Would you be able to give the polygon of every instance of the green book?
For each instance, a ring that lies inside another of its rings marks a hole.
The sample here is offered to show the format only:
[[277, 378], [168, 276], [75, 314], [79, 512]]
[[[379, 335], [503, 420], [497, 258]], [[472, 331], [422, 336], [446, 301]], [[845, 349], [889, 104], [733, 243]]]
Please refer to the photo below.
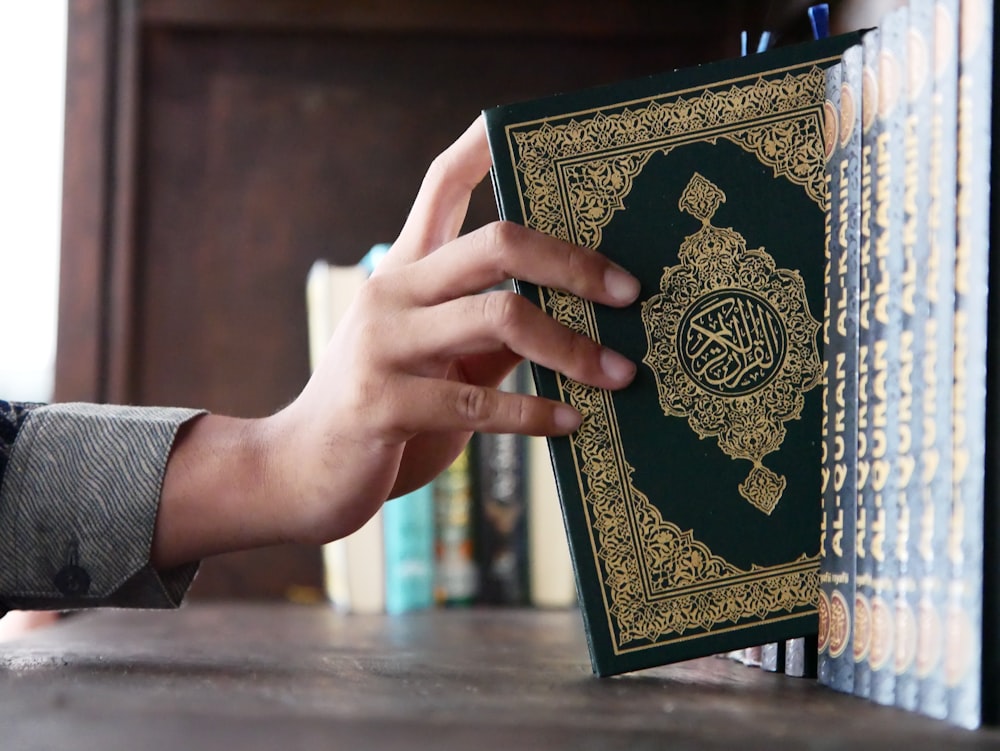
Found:
[[614, 393], [584, 386], [538, 366], [533, 369], [538, 394], [575, 405], [585, 418], [575, 435], [550, 441], [595, 673], [606, 675], [816, 633], [819, 590], [821, 383], [824, 247], [824, 70], [861, 36], [850, 34], [699, 67], [485, 111], [494, 166], [493, 176], [501, 217], [597, 249], [641, 278], [641, 299], [625, 310], [603, 308], [563, 292], [516, 281], [517, 290], [565, 325], [591, 336], [641, 364], [631, 387]]

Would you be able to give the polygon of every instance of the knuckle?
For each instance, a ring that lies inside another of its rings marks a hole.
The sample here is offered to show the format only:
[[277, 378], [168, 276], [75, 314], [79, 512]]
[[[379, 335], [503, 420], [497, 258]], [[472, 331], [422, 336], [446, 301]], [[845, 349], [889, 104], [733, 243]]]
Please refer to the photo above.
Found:
[[594, 252], [584, 248], [576, 248], [566, 247], [565, 261], [569, 278], [575, 282], [580, 283], [587, 281], [593, 274], [594, 270], [594, 260], [596, 256]]
[[425, 174], [425, 182], [435, 185], [440, 185], [446, 182], [453, 169], [455, 162], [454, 158], [447, 150], [437, 155], [431, 162]]
[[472, 425], [477, 425], [490, 416], [494, 406], [491, 392], [481, 387], [470, 385], [464, 385], [459, 393], [457, 407], [460, 417]]
[[487, 322], [494, 328], [504, 330], [515, 326], [520, 316], [521, 308], [521, 300], [515, 293], [508, 291], [497, 291], [482, 295], [483, 301], [483, 315]]
[[373, 306], [377, 309], [382, 301], [387, 299], [391, 299], [391, 289], [393, 282], [393, 274], [391, 272], [378, 275], [370, 276], [359, 289], [357, 293], [357, 298], [364, 303]]
[[477, 234], [478, 245], [477, 249], [487, 258], [491, 260], [498, 268], [504, 269], [509, 263], [511, 255], [516, 248], [522, 235], [522, 228], [510, 221], [496, 221], [482, 227]]

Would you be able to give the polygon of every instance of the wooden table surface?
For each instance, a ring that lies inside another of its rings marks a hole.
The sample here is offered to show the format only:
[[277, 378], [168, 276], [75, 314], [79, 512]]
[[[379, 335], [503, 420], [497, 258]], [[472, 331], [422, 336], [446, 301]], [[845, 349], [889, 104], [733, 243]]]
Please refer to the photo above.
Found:
[[920, 750], [1000, 748], [1000, 730], [964, 732], [941, 723], [837, 694], [807, 680], [775, 675], [714, 657], [602, 680], [591, 675], [580, 615], [574, 611], [487, 610], [433, 611], [402, 617], [341, 616], [321, 606], [195, 604], [174, 612], [96, 612], [79, 615], [0, 647], [0, 749], [144, 750], [307, 751], [314, 749], [672, 749], [822, 749], [863, 748]]

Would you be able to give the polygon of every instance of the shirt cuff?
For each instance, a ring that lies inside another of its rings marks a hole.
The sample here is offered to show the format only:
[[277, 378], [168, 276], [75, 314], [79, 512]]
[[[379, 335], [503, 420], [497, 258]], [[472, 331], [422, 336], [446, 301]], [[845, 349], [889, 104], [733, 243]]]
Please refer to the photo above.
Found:
[[62, 609], [103, 606], [161, 608], [178, 606], [197, 571], [197, 563], [166, 571], [155, 571], [148, 562], [167, 459], [180, 425], [203, 412], [197, 410], [67, 403], [41, 407], [31, 412], [17, 434], [0, 490], [0, 606], [13, 609]]

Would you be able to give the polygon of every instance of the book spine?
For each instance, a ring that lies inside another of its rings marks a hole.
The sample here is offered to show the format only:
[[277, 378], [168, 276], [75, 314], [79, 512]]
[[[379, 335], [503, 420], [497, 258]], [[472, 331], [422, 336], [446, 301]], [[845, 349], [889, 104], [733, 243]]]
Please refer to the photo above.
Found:
[[945, 673], [949, 691], [949, 719], [963, 727], [978, 727], [982, 716], [981, 680], [997, 680], [981, 673], [983, 653], [983, 592], [992, 593], [983, 570], [986, 420], [986, 361], [990, 228], [991, 97], [985, 95], [992, 90], [992, 4], [973, 0], [962, 0], [960, 7], [960, 29], [958, 133], [958, 179], [955, 302], [954, 467], [949, 549], [951, 568], [947, 603]]
[[385, 553], [385, 608], [387, 613], [396, 614], [427, 608], [434, 605], [434, 501], [431, 483], [386, 503], [383, 509], [383, 526]]
[[841, 404], [845, 396], [846, 368], [847, 291], [844, 287], [847, 263], [846, 248], [839, 241], [848, 234], [846, 189], [848, 164], [842, 137], [842, 65], [834, 65], [826, 70], [825, 130], [827, 199], [825, 232], [824, 305], [823, 339], [824, 353], [822, 482], [823, 518], [820, 572], [821, 597], [818, 672], [820, 682], [839, 691], [853, 691], [853, 664], [851, 644], [853, 592], [847, 593], [848, 586], [853, 585], [853, 570], [854, 499], [844, 495], [846, 459], [846, 405]]
[[852, 684], [844, 691], [854, 691], [854, 610], [856, 595], [858, 472], [859, 326], [860, 304], [861, 143], [862, 47], [856, 44], [844, 52], [842, 66], [840, 147], [842, 152], [838, 173], [837, 269], [839, 296], [835, 309], [836, 335], [842, 346], [836, 355], [834, 407], [835, 451], [834, 491], [845, 516], [845, 534], [839, 590], [848, 606], [849, 639], [843, 659]]
[[920, 505], [920, 529], [916, 550], [919, 591], [916, 668], [918, 680], [918, 709], [922, 713], [942, 720], [948, 714], [942, 665], [947, 564], [946, 548], [952, 478], [952, 400], [954, 333], [954, 301], [956, 170], [958, 0], [936, 0], [933, 25], [934, 75], [931, 114], [928, 184], [931, 196], [928, 209], [929, 243], [926, 286], [928, 309], [925, 327], [924, 374], [924, 427], [921, 466], [923, 488]]
[[902, 6], [889, 14], [881, 26], [879, 67], [881, 131], [876, 144], [876, 223], [878, 232], [874, 239], [872, 344], [874, 361], [868, 375], [872, 386], [869, 396], [870, 418], [873, 430], [869, 481], [873, 492], [872, 553], [874, 560], [872, 610], [872, 635], [868, 661], [871, 671], [871, 698], [879, 704], [895, 704], [894, 637], [895, 584], [899, 570], [895, 554], [899, 495], [896, 480], [899, 464], [898, 439], [900, 347], [904, 165], [904, 140], [905, 108], [902, 95], [905, 91], [907, 8]]
[[899, 438], [897, 472], [899, 511], [895, 552], [897, 564], [895, 619], [896, 706], [912, 711], [917, 709], [919, 681], [916, 673], [918, 592], [917, 581], [917, 545], [919, 538], [920, 502], [923, 480], [920, 464], [923, 430], [925, 327], [927, 312], [926, 275], [928, 268], [929, 163], [926, 157], [930, 139], [930, 63], [928, 42], [931, 29], [931, 0], [912, 0], [909, 10], [904, 138], [903, 223], [902, 239], [904, 260], [901, 311]]
[[874, 272], [872, 242], [875, 231], [874, 210], [877, 144], [881, 125], [878, 115], [878, 80], [879, 30], [872, 30], [862, 40], [862, 122], [861, 147], [859, 295], [858, 348], [857, 477], [856, 536], [855, 543], [856, 565], [853, 656], [855, 663], [854, 694], [864, 698], [869, 697], [871, 682], [869, 659], [872, 630], [871, 610], [873, 565], [872, 542], [877, 519], [871, 475], [873, 428], [868, 400], [874, 383], [870, 376], [874, 363], [874, 350], [872, 338], [872, 276]]
[[477, 572], [474, 548], [473, 501], [470, 454], [471, 447], [468, 443], [459, 455], [433, 482], [435, 525], [435, 602], [445, 606], [471, 605], [475, 597], [477, 582]]
[[[484, 434], [477, 435], [476, 461], [478, 478], [477, 495], [478, 532], [476, 542], [479, 583], [477, 599], [481, 603], [499, 605], [530, 605], [527, 517], [526, 438], [518, 434]], [[513, 370], [500, 386], [501, 390], [523, 393], [526, 389], [526, 367], [522, 364]]]

